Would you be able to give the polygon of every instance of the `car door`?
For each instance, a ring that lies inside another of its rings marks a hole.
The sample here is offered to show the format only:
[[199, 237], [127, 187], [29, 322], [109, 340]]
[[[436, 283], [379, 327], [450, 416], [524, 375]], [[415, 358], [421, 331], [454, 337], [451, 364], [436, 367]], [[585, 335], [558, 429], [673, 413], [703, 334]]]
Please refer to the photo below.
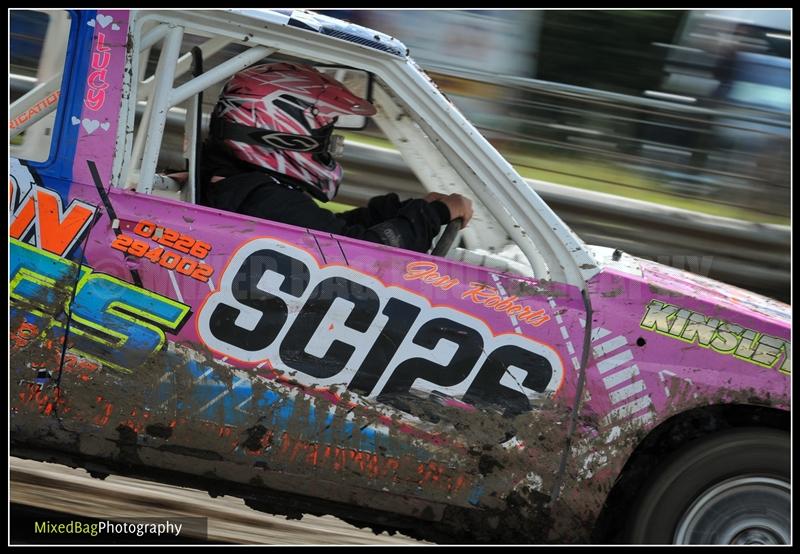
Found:
[[[125, 392], [117, 394], [109, 425], [119, 426], [119, 415], [139, 414], [125, 420], [138, 446], [144, 437], [149, 448], [185, 451], [187, 456], [218, 459], [202, 467], [239, 467], [237, 480], [254, 477], [273, 488], [352, 502], [352, 491], [372, 491], [359, 501], [391, 510], [394, 495], [443, 504], [497, 507], [510, 492], [523, 486], [545, 500], [556, 482], [577, 384], [584, 311], [578, 291], [430, 256], [132, 192], [108, 191], [119, 225], [119, 235], [95, 227], [86, 256], [101, 256], [105, 273], [139, 291], [121, 308], [114, 293], [91, 295], [97, 310], [111, 313], [118, 324], [130, 325], [125, 316], [136, 307], [139, 319], [133, 332], [111, 329], [131, 337], [123, 349], [106, 352], [112, 371], [106, 372]], [[342, 486], [321, 489], [320, 483], [334, 481]], [[164, 340], [158, 341], [156, 326], [160, 324]], [[156, 305], [165, 311], [156, 318]]]

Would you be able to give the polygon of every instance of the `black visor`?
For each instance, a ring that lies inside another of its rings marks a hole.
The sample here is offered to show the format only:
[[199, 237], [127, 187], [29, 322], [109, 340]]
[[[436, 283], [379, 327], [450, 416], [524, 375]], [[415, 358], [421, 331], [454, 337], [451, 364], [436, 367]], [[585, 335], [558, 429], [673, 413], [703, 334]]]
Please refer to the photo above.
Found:
[[286, 150], [319, 154], [328, 153], [332, 146], [331, 138], [334, 127], [332, 123], [319, 129], [310, 131], [310, 136], [268, 130], [235, 123], [216, 118], [211, 121], [210, 134], [215, 140], [230, 140], [258, 146], [267, 147], [279, 150]]

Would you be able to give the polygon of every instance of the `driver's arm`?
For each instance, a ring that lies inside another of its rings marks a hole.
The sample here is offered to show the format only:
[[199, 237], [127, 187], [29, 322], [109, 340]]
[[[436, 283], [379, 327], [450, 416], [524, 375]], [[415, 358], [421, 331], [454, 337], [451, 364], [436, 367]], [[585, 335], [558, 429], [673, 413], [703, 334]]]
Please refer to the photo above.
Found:
[[275, 221], [420, 252], [428, 252], [433, 239], [452, 217], [445, 202], [428, 202], [422, 199], [416, 199], [400, 202], [395, 193], [374, 199], [365, 207], [342, 214], [335, 214], [317, 205], [313, 199], [305, 193], [280, 186], [272, 186], [263, 182], [258, 186], [236, 186], [248, 176], [235, 176], [225, 180], [226, 189], [236, 191], [235, 199], [228, 198], [228, 204], [214, 206]]
[[431, 202], [421, 199], [409, 199], [401, 202], [396, 194], [392, 193], [386, 195], [372, 198], [366, 207], [334, 215], [342, 227], [334, 233], [420, 252], [426, 252], [430, 249], [433, 238], [439, 233], [441, 226], [449, 222], [451, 218], [449, 209], [445, 203], [439, 201]]
[[[373, 241], [422, 252], [429, 250], [431, 240], [439, 233], [439, 228], [432, 229], [433, 235], [420, 242], [412, 239], [412, 245], [406, 244], [409, 237], [422, 237], [427, 234], [419, 229], [419, 224], [426, 219], [431, 219], [430, 214], [431, 209], [435, 212], [441, 225], [448, 223], [454, 219], [460, 218], [464, 227], [468, 224], [473, 214], [472, 204], [469, 199], [458, 194], [447, 195], [431, 191], [424, 199], [413, 199], [402, 201], [394, 193], [372, 198], [366, 208], [359, 208], [336, 215], [350, 226], [363, 226], [381, 234], [383, 239], [365, 238]], [[401, 237], [395, 240], [395, 236]]]
[[[396, 193], [390, 193], [385, 195], [374, 197], [369, 201], [366, 207], [358, 208], [336, 214], [337, 217], [346, 221], [348, 225], [362, 225], [366, 227], [370, 227], [397, 217], [399, 210], [414, 199], [400, 201]], [[449, 222], [450, 215], [446, 205], [442, 202], [434, 202], [426, 198], [425, 200], [430, 203], [436, 212], [440, 215], [440, 219], [446, 223]]]

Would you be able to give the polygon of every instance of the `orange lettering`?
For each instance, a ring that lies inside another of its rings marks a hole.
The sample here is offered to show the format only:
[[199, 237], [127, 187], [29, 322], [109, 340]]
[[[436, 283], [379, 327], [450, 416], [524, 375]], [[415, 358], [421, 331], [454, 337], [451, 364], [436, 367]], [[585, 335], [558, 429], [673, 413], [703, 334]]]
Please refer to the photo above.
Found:
[[406, 271], [403, 277], [404, 279], [409, 280], [420, 279], [438, 271], [438, 267], [436, 263], [424, 261], [419, 262], [411, 262], [407, 264]]
[[476, 303], [481, 304], [485, 302], [487, 298], [496, 294], [496, 290], [484, 284], [474, 282], [470, 283], [471, 289], [462, 294], [462, 298], [467, 298]]
[[9, 228], [9, 236], [16, 239], [21, 239], [24, 232], [28, 230], [35, 219], [35, 214], [36, 204], [32, 190], [24, 199], [20, 207], [14, 214], [13, 220]]
[[90, 220], [95, 210], [83, 204], [73, 202], [65, 212], [62, 211], [60, 198], [56, 193], [37, 187], [37, 198], [38, 202], [37, 209], [39, 232], [41, 242], [40, 247], [50, 252], [60, 255], [64, 255], [68, 248], [84, 229]]
[[449, 290], [461, 282], [457, 279], [447, 275], [440, 275], [438, 272], [438, 264], [431, 262], [421, 261], [419, 262], [410, 262], [406, 267], [406, 272], [402, 277], [407, 280], [413, 280], [418, 279], [425, 283], [444, 290]]
[[505, 299], [500, 302], [494, 307], [495, 311], [500, 311], [500, 312], [504, 311], [508, 312], [514, 305], [514, 301], [519, 298], [516, 296], [512, 296]]

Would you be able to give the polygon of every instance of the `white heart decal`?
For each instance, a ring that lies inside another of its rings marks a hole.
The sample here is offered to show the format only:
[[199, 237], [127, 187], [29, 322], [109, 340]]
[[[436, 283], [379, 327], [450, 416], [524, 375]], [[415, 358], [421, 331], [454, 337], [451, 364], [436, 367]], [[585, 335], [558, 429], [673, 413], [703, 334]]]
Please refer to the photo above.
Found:
[[86, 23], [91, 27], [95, 27], [95, 21], [93, 18], [92, 20], [90, 20]]
[[112, 30], [117, 31], [121, 28], [115, 23], [116, 24], [112, 24]]
[[87, 132], [89, 134], [93, 133], [100, 125], [99, 121], [95, 120], [90, 120], [86, 118], [82, 120], [82, 124], [84, 128]]
[[113, 17], [100, 14], [99, 13], [96, 17], [97, 22], [104, 28], [108, 26], [108, 24], [112, 23], [113, 19]]
[[110, 126], [109, 122], [105, 122], [101, 124], [100, 123], [100, 128], [106, 131], [108, 130]]
[[71, 120], [72, 125], [77, 125], [81, 123], [81, 120], [78, 118], [72, 115]]

